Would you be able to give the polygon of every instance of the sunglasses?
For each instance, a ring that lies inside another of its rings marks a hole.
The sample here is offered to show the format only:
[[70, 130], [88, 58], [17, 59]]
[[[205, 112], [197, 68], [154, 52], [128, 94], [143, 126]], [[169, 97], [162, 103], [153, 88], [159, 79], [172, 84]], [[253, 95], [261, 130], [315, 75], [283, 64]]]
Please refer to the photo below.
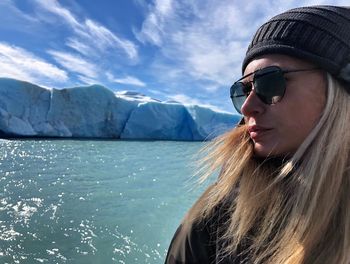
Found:
[[[238, 113], [242, 114], [241, 108], [247, 98], [253, 89], [255, 93], [262, 102], [268, 105], [276, 104], [278, 102], [282, 99], [285, 93], [286, 87], [286, 82], [284, 74], [289, 73], [295, 72], [310, 71], [318, 70], [320, 68], [302, 69], [288, 70], [284, 70], [277, 66], [268, 66], [268, 67], [261, 69], [248, 74], [242, 77], [233, 84], [230, 89], [230, 96], [233, 104]], [[243, 82], [242, 80], [250, 76], [253, 75], [253, 81]]]

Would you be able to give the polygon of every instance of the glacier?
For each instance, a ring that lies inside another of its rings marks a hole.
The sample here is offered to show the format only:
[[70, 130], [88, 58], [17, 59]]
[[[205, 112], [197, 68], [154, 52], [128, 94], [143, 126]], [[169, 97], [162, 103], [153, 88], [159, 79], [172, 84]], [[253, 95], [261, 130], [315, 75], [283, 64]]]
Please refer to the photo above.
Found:
[[173, 101], [163, 102], [135, 92], [114, 92], [103, 86], [97, 85], [59, 89], [42, 87], [28, 82], [7, 78], [0, 78], [0, 137], [42, 137], [128, 139], [141, 140], [180, 140], [197, 141], [211, 139], [233, 128], [239, 121], [241, 116], [228, 113], [215, 111], [209, 108], [196, 105], [184, 105]]

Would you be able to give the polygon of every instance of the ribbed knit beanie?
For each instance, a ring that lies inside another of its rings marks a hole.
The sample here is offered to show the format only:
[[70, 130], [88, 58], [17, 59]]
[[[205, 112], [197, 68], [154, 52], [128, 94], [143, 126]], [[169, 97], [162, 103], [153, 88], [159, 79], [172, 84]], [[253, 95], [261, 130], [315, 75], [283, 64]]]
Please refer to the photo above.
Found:
[[350, 7], [330, 6], [311, 6], [292, 9], [274, 17], [260, 27], [254, 37], [248, 48], [242, 67], [243, 72], [249, 62], [262, 55], [271, 54], [275, 53], [288, 55], [308, 60], [314, 63], [327, 71], [337, 78], [350, 84]]

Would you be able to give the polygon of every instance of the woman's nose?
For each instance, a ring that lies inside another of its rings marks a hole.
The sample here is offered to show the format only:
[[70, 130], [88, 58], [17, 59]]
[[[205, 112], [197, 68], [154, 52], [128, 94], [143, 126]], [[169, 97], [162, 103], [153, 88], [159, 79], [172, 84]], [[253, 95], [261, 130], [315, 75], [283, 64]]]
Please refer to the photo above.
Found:
[[242, 106], [241, 111], [244, 116], [255, 116], [260, 114], [264, 112], [266, 107], [266, 104], [263, 103], [256, 94], [254, 90], [255, 89], [253, 89], [248, 96]]

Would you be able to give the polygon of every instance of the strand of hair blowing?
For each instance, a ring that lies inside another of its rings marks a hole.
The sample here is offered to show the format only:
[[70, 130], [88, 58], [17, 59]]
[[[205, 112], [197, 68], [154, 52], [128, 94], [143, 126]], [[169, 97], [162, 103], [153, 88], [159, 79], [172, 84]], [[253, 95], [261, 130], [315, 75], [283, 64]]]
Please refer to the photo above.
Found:
[[312, 264], [316, 263], [345, 264], [350, 263], [350, 158], [350, 97], [337, 81], [328, 76], [328, 95], [324, 112], [319, 122], [292, 158], [281, 166], [268, 161], [262, 162], [253, 158], [253, 149], [246, 128], [242, 126], [224, 135], [212, 144], [213, 151], [204, 159], [204, 179], [221, 167], [221, 172], [214, 187], [209, 187], [187, 214], [184, 222], [201, 221], [210, 218], [214, 209], [224, 203], [229, 205], [227, 211], [228, 219], [226, 231], [222, 238], [226, 246], [222, 251], [222, 257], [235, 254], [238, 245], [244, 241], [250, 245], [246, 250], [252, 263], [295, 263]]
[[[287, 249], [289, 236], [295, 231], [295, 238], [303, 249], [303, 263], [350, 263], [350, 220], [349, 216], [350, 210], [350, 204], [349, 193], [350, 189], [349, 180], [350, 175], [349, 171], [350, 161], [349, 157], [350, 149], [350, 97], [336, 80], [328, 76], [328, 96], [333, 103], [327, 102], [326, 108], [319, 124], [314, 130], [310, 138], [307, 138], [303, 145], [309, 145], [301, 159], [301, 164], [294, 173], [294, 178], [299, 181], [295, 204], [292, 212], [288, 229], [283, 238], [284, 244]], [[313, 140], [313, 134], [316, 134]], [[334, 100], [332, 98], [334, 92]]]

